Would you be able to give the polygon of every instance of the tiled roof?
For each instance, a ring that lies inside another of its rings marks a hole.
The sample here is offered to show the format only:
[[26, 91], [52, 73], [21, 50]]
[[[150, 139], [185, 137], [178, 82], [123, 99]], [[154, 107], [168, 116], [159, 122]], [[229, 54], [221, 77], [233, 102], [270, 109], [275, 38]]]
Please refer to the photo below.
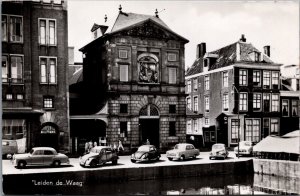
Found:
[[154, 16], [141, 14], [120, 12], [112, 28], [111, 32], [113, 32], [118, 31], [133, 25], [147, 20], [150, 19], [154, 21], [168, 29], [171, 30], [160, 18]]
[[[261, 52], [250, 43], [242, 42], [236, 42], [234, 43], [226, 46], [217, 50], [208, 53], [211, 54], [215, 54], [218, 56], [216, 60], [210, 66], [209, 70], [212, 70], [231, 65], [235, 63], [240, 62], [250, 64], [273, 64], [273, 62], [269, 57], [262, 53], [263, 57], [263, 61], [259, 62], [255, 62], [251, 57], [252, 53], [255, 52]], [[186, 75], [187, 76], [188, 76], [203, 72], [202, 68], [202, 64], [203, 62], [202, 58], [197, 58], [199, 59], [196, 59], [192, 66], [187, 70]], [[237, 49], [237, 43], [239, 43], [240, 49], [240, 59], [238, 62], [236, 53]]]

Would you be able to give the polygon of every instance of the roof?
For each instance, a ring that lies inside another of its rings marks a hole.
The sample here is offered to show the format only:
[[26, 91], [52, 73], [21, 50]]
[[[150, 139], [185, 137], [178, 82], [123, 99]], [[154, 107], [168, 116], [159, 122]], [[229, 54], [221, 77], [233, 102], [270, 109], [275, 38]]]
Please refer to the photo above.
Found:
[[31, 149], [38, 150], [49, 150], [54, 151], [52, 150], [56, 151], [54, 148], [48, 147], [34, 147]]
[[300, 131], [298, 130], [289, 133], [283, 136], [273, 136], [275, 135], [268, 136], [262, 140], [253, 147], [253, 151], [262, 152], [266, 152], [283, 153], [287, 153], [300, 154]]
[[82, 82], [83, 80], [83, 69], [81, 68], [75, 72], [72, 76], [69, 81], [69, 85], [76, 84], [74, 83]]
[[[206, 56], [210, 54], [215, 54], [213, 55], [218, 57], [211, 63], [209, 70], [212, 70], [231, 65], [236, 63], [239, 62], [250, 64], [274, 64], [274, 63], [269, 57], [262, 53], [260, 54], [263, 55], [263, 60], [259, 62], [255, 62], [251, 57], [252, 54], [253, 56], [253, 52], [261, 52], [250, 43], [239, 41], [238, 41], [214, 51], [206, 53]], [[186, 73], [186, 76], [188, 76], [203, 72], [202, 67], [203, 62], [203, 58], [202, 57], [196, 59], [193, 64], [190, 68]], [[237, 56], [237, 49], [238, 45], [240, 48], [240, 58], [238, 61]]]

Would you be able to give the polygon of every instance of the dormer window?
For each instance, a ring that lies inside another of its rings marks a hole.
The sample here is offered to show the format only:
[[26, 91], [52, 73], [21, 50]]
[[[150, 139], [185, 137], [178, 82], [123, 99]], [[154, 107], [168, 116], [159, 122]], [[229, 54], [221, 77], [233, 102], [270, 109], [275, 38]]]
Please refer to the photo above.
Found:
[[209, 63], [209, 59], [205, 58], [203, 61], [204, 63], [204, 67], [208, 67]]
[[97, 31], [96, 29], [93, 33], [94, 35], [94, 39], [98, 38], [97, 37]]
[[254, 60], [255, 62], [259, 62], [260, 60], [260, 53], [258, 52], [254, 52]]

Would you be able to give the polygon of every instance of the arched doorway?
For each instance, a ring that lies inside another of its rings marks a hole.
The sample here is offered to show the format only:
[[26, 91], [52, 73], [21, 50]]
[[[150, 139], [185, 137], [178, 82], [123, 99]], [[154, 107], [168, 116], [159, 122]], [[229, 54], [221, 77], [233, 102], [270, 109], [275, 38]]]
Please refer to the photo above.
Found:
[[160, 144], [159, 139], [160, 135], [159, 134], [159, 112], [156, 106], [152, 104], [150, 104], [145, 106], [140, 110], [139, 117], [139, 123], [140, 139], [140, 143], [142, 144], [146, 143], [147, 138], [150, 142], [150, 144], [152, 144], [156, 146], [157, 148], [161, 147], [158, 145]]
[[47, 122], [42, 125], [40, 133], [40, 146], [47, 147], [51, 147], [56, 149], [57, 151], [58, 149], [58, 126], [56, 124], [49, 122]]

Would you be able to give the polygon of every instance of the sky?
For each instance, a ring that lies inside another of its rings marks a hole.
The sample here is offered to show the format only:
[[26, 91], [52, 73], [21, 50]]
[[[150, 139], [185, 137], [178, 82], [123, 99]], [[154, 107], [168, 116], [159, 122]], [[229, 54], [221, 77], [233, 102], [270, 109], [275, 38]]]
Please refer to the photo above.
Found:
[[[141, 14], [154, 15], [156, 8], [159, 12], [159, 16], [173, 31], [189, 40], [185, 47], [185, 66], [186, 68], [192, 65], [196, 57], [196, 45], [205, 41], [207, 52], [218, 49], [235, 42], [239, 40], [242, 34], [244, 34], [248, 42], [252, 43], [257, 49], [263, 52], [263, 46], [270, 45], [271, 49], [271, 58], [275, 63], [279, 63], [284, 65], [295, 64], [299, 65], [299, 1], [199, 1], [201, 0], [187, 1], [172, 0], [164, 1], [106, 1], [98, 0], [88, 1], [68, 0], [68, 36], [69, 46], [75, 46], [75, 62], [82, 62], [82, 54], [78, 50], [85, 45], [92, 41], [91, 29], [94, 23], [111, 26], [113, 25], [119, 12], [119, 5], [122, 5], [122, 11]], [[105, 13], [108, 19], [105, 24], [104, 20]]]

